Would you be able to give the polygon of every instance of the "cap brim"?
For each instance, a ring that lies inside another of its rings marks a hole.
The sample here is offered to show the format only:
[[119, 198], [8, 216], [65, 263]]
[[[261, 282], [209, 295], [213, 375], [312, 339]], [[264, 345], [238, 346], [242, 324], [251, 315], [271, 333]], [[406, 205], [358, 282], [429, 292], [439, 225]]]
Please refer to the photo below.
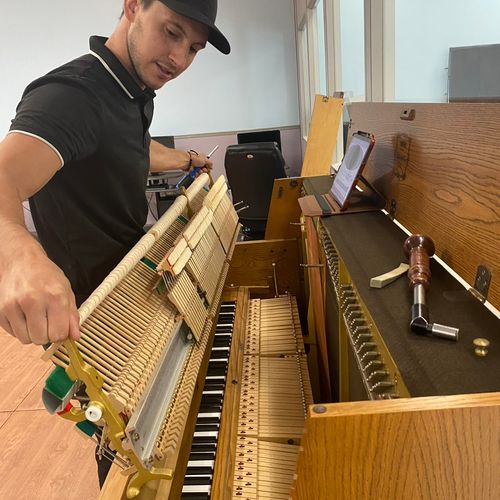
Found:
[[161, 0], [165, 5], [177, 13], [206, 25], [210, 30], [208, 40], [214, 47], [224, 54], [229, 54], [231, 50], [230, 44], [226, 38], [209, 18], [197, 11], [193, 11], [190, 7], [190, 5], [178, 0]]

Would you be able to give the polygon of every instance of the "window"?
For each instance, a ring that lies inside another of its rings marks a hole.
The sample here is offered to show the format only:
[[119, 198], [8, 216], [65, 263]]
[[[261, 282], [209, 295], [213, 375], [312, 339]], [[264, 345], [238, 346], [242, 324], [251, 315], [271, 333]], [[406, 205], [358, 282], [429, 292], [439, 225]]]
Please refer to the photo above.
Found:
[[448, 68], [449, 48], [454, 47], [500, 43], [500, 2], [496, 0], [482, 0], [479, 4], [465, 0], [441, 0], [437, 2], [430, 0], [398, 0], [395, 4], [395, 59], [394, 63], [395, 83], [395, 101], [418, 102], [447, 102]]
[[353, 101], [365, 101], [365, 57], [364, 0], [340, 0], [340, 28], [341, 86], [340, 90], [344, 91], [346, 102]]

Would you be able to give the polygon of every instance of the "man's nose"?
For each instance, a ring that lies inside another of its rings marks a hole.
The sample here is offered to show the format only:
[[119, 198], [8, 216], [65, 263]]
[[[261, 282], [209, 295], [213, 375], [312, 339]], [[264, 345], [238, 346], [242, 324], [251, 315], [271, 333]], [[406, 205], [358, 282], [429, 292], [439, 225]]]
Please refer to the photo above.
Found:
[[176, 69], [179, 73], [185, 70], [188, 64], [189, 52], [189, 45], [186, 43], [178, 43], [171, 49], [170, 56], [171, 60], [175, 63]]

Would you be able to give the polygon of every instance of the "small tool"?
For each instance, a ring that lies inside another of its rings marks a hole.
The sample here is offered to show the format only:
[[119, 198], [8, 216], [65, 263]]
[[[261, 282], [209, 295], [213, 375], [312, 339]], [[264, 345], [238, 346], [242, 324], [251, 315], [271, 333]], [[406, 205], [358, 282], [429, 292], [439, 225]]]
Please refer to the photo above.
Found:
[[374, 277], [370, 279], [370, 287], [375, 288], [382, 288], [398, 279], [401, 276], [406, 273], [409, 269], [409, 265], [405, 263], [401, 263], [398, 267], [392, 270], [378, 276]]
[[411, 318], [410, 327], [411, 331], [420, 335], [425, 334], [456, 341], [458, 340], [459, 329], [452, 327], [435, 323], [429, 323], [429, 311], [426, 302], [426, 291], [429, 287], [430, 281], [430, 269], [429, 258], [434, 254], [435, 248], [432, 239], [426, 236], [417, 234], [411, 236], [405, 240], [403, 247], [406, 255], [409, 259], [410, 267], [408, 274], [410, 282], [410, 286], [413, 290], [414, 302], [411, 309]]
[[[176, 185], [176, 188], [179, 189], [182, 187], [186, 187], [191, 184], [192, 180], [194, 180], [199, 173], [203, 167], [194, 167], [193, 169], [182, 177]], [[208, 160], [215, 152], [218, 149], [219, 145], [216, 145], [207, 156]]]

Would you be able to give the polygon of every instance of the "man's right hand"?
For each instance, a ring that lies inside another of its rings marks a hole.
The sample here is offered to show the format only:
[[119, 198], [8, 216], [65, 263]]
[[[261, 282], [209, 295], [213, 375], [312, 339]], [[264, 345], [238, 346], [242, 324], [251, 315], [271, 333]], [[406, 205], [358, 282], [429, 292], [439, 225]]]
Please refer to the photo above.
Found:
[[63, 272], [43, 254], [33, 259], [13, 258], [8, 268], [3, 270], [0, 280], [0, 327], [9, 334], [14, 336], [24, 344], [35, 344], [42, 345], [52, 342], [62, 341], [68, 338], [75, 340], [79, 339], [79, 318], [74, 296], [69, 282]]
[[70, 284], [62, 271], [48, 258], [39, 244], [28, 232], [24, 226], [22, 201], [27, 199], [37, 192], [52, 178], [62, 165], [60, 156], [44, 142], [34, 137], [20, 133], [10, 133], [0, 144], [0, 232], [2, 236], [2, 243], [0, 247], [0, 329], [14, 336], [24, 343], [44, 344], [63, 340], [67, 338], [79, 339], [79, 317]]

